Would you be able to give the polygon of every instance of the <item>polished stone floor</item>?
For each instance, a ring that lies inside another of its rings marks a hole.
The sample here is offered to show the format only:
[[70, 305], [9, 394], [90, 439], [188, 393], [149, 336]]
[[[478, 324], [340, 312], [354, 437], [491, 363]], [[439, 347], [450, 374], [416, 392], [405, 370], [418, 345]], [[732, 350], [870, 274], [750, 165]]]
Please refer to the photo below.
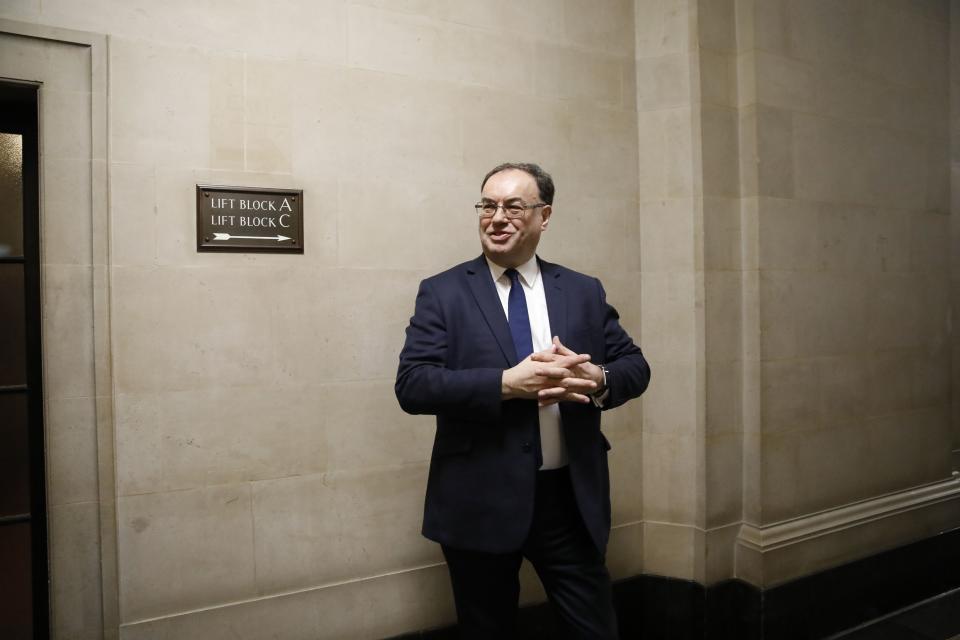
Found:
[[868, 624], [832, 637], [831, 640], [960, 640], [960, 589], [947, 593]]

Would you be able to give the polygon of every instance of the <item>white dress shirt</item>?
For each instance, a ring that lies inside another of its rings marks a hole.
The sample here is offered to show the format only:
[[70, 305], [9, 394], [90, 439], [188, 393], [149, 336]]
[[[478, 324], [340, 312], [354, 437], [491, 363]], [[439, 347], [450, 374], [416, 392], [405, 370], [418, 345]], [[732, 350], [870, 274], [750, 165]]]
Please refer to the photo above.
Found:
[[[525, 297], [530, 324], [534, 352], [546, 350], [552, 345], [552, 339], [544, 288], [539, 266], [535, 256], [517, 268]], [[553, 404], [539, 409], [539, 423], [543, 463], [540, 469], [555, 469], [568, 465], [566, 445], [561, 428], [561, 418], [558, 404]], [[506, 317], [509, 319], [508, 304], [509, 295], [512, 284], [510, 278], [505, 274], [506, 269], [486, 259]]]

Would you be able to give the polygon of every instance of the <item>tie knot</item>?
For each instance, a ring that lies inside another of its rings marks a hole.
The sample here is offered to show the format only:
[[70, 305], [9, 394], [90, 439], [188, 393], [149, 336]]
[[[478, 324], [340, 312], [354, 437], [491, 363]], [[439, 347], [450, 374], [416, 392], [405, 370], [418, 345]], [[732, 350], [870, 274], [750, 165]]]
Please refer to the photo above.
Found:
[[519, 273], [516, 269], [510, 268], [505, 271], [505, 273], [510, 279], [513, 284], [519, 284], [520, 280], [519, 277]]

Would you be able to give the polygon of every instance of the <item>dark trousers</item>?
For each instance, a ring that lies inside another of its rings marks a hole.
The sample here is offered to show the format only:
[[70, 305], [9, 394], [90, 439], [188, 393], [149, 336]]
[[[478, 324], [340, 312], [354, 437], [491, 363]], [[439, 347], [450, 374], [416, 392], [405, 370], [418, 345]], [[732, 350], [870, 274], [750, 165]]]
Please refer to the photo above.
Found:
[[617, 624], [612, 602], [611, 584], [604, 557], [594, 545], [584, 525], [574, 498], [568, 470], [563, 469], [538, 472], [533, 522], [523, 547], [514, 553], [496, 554], [442, 547], [449, 568], [458, 618], [460, 637], [464, 639], [504, 640], [516, 637], [516, 622], [520, 587], [518, 575], [523, 557], [527, 557], [536, 571], [568, 638], [617, 640]]

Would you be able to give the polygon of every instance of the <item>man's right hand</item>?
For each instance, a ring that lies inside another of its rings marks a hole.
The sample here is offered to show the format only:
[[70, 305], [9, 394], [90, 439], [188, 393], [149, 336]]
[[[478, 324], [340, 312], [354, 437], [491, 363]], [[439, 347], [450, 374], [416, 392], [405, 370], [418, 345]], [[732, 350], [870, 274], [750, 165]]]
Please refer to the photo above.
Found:
[[505, 400], [514, 398], [537, 399], [539, 391], [560, 386], [569, 390], [575, 396], [579, 395], [589, 402], [586, 396], [596, 389], [596, 383], [577, 376], [574, 372], [575, 368], [591, 359], [588, 354], [557, 355], [557, 345], [552, 346], [540, 354], [550, 356], [550, 363], [534, 360], [532, 354], [513, 367], [504, 371], [502, 377], [502, 396]]

